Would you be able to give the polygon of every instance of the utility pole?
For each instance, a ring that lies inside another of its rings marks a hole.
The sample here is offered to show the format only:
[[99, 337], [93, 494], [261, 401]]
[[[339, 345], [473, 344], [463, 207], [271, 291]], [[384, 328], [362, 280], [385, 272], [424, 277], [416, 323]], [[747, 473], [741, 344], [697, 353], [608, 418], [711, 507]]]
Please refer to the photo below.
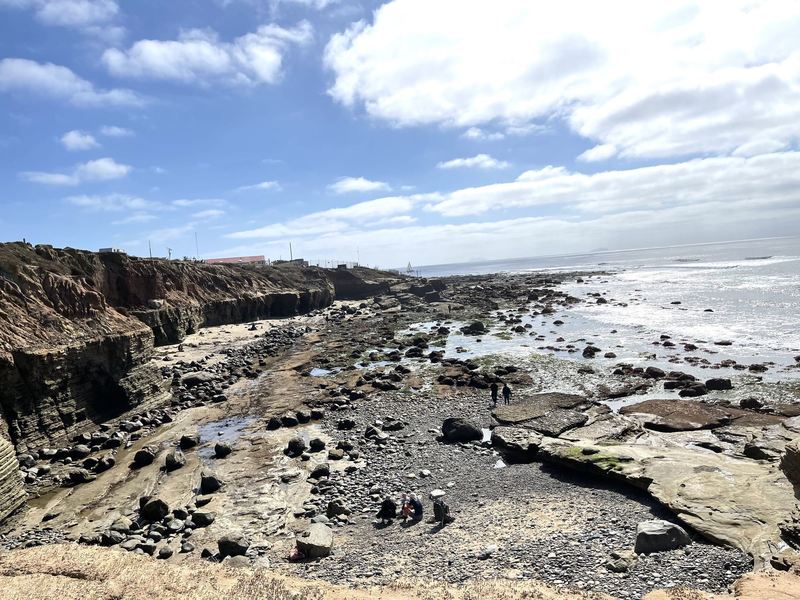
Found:
[[171, 259], [172, 248], [167, 247], [168, 253], [168, 260], [172, 260]]
[[357, 246], [357, 261], [356, 266], [359, 266], [360, 264], [360, 250]]
[[199, 260], [199, 250], [198, 235], [196, 230], [195, 232], [196, 252], [195, 260]]
[[290, 258], [290, 263], [293, 259], [293, 255], [292, 246], [291, 242], [289, 242]]
[[148, 240], [148, 244], [149, 254], [150, 259], [152, 260], [152, 246], [150, 240]]

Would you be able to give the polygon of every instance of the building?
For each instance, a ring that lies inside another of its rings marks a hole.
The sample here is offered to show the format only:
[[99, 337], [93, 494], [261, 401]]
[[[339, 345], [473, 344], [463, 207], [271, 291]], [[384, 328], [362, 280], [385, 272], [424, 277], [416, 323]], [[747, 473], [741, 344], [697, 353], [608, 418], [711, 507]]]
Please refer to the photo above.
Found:
[[262, 265], [266, 264], [266, 260], [264, 256], [246, 256], [244, 257], [235, 257], [221, 258], [207, 259], [203, 262], [209, 264], [246, 265]]
[[121, 249], [110, 247], [106, 247], [108, 248], [100, 248], [98, 252], [102, 254], [109, 253], [125, 254], [125, 251]]

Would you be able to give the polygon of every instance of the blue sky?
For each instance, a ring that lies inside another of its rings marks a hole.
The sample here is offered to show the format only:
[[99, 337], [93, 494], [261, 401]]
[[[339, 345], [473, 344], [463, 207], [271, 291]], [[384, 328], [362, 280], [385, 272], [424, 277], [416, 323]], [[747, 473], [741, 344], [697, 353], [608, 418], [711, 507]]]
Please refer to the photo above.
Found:
[[382, 266], [441, 263], [793, 234], [800, 223], [800, 7], [789, 1], [674, 2], [658, 7], [626, 0], [614, 6], [621, 14], [587, 0], [567, 0], [562, 3], [394, 0], [384, 3], [341, 0], [0, 0], [0, 203], [0, 238], [93, 249], [112, 245], [143, 256], [151, 243], [155, 255], [194, 256], [196, 232], [202, 257], [255, 254], [287, 258], [289, 241], [298, 255], [314, 260], [355, 260]]

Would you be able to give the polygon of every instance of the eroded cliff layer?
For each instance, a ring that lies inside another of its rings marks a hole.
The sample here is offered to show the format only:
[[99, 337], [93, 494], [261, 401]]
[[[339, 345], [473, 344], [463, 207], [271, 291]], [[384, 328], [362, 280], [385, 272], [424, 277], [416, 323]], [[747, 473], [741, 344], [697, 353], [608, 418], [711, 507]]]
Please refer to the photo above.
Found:
[[200, 327], [240, 322], [260, 318], [289, 316], [331, 304], [335, 289], [322, 270], [295, 266], [247, 268], [178, 261], [136, 259], [123, 254], [102, 254], [18, 243], [0, 244], [0, 435], [9, 438], [19, 451], [63, 443], [72, 436], [131, 409], [163, 399], [161, 379], [147, 366], [154, 345], [177, 342]]

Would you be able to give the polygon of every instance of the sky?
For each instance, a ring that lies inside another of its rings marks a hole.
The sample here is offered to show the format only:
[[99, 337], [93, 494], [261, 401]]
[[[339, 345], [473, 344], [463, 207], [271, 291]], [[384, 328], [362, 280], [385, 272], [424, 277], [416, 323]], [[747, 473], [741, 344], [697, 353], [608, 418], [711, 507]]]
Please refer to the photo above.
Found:
[[210, 258], [260, 254], [272, 259], [300, 257], [313, 261], [354, 261], [384, 267], [449, 263], [798, 234], [800, 219], [800, 3], [796, 0], [595, 1], [475, 0], [0, 0], [0, 239], [91, 249], [114, 246], [136, 255]]

